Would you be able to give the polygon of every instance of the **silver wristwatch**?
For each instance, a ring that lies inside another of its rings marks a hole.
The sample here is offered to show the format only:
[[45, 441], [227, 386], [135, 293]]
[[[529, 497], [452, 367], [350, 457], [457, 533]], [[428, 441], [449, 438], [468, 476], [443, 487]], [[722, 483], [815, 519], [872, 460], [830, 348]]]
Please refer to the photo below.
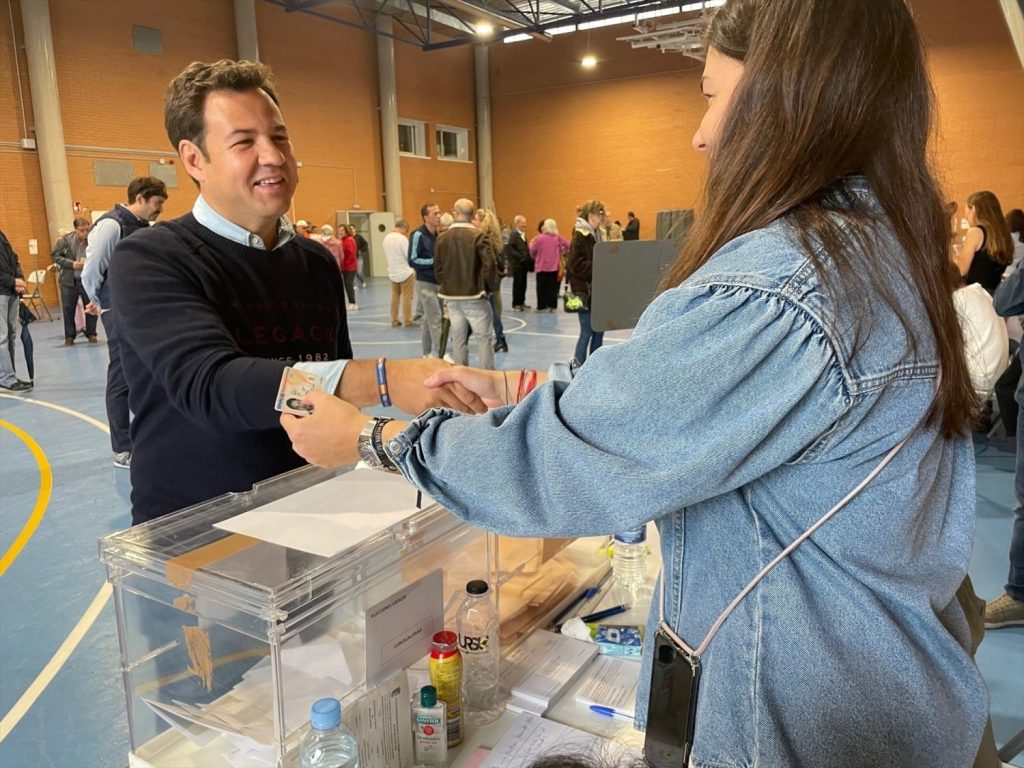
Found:
[[385, 451], [383, 445], [382, 434], [384, 426], [393, 419], [381, 417], [374, 417], [368, 422], [359, 435], [357, 448], [360, 458], [369, 468], [391, 472], [398, 472], [397, 468]]

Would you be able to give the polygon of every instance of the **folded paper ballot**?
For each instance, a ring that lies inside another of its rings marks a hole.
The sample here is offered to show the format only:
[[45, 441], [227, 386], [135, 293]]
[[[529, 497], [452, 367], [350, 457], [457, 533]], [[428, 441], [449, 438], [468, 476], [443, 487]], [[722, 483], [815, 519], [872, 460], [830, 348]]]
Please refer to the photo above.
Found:
[[536, 630], [508, 654], [502, 666], [501, 687], [508, 691], [513, 701], [526, 702], [519, 708], [535, 713], [546, 711], [550, 705], [581, 673], [597, 653], [596, 645], [544, 630]]

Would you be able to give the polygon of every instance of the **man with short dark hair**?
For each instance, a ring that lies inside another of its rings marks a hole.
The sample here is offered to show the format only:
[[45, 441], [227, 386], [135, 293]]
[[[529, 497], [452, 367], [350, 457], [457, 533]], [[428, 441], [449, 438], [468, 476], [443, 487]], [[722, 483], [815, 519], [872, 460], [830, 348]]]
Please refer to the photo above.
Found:
[[[223, 60], [213, 64], [194, 62], [169, 85], [164, 121], [183, 168], [196, 182], [200, 193], [190, 213], [130, 237], [118, 246], [111, 264], [112, 293], [124, 339], [124, 361], [133, 412], [132, 522], [140, 523], [231, 491], [248, 491], [259, 481], [305, 464], [292, 450], [274, 405], [284, 369], [289, 366], [323, 377], [324, 389], [362, 407], [381, 401], [374, 360], [350, 360], [352, 354], [338, 265], [319, 241], [296, 236], [287, 216], [298, 179], [297, 163], [267, 66], [258, 63]], [[450, 390], [427, 390], [421, 383], [444, 364], [420, 359], [382, 363], [391, 402], [406, 412], [418, 413], [432, 406], [466, 407]], [[474, 410], [484, 406], [468, 396]]]
[[82, 274], [82, 283], [90, 300], [85, 309], [87, 313], [100, 316], [107, 336], [109, 357], [106, 391], [106, 406], [115, 468], [130, 468], [132, 446], [129, 427], [130, 421], [128, 387], [122, 367], [120, 339], [117, 316], [111, 313], [108, 278], [110, 259], [116, 245], [125, 238], [148, 227], [161, 214], [168, 195], [165, 183], [154, 177], [136, 177], [127, 188], [128, 205], [120, 204], [97, 219], [88, 235], [85, 264]]
[[[64, 346], [73, 345], [77, 334], [75, 320], [77, 303], [80, 297], [84, 306], [91, 302], [82, 282], [82, 273], [86, 262], [88, 237], [91, 227], [90, 222], [84, 218], [74, 218], [74, 231], [59, 239], [57, 245], [51, 254], [51, 259], [60, 269], [59, 281], [63, 312], [64, 336]], [[90, 343], [97, 343], [96, 329], [97, 319], [93, 313], [86, 313], [85, 318], [86, 323], [85, 334]]]
[[634, 240], [639, 240], [640, 228], [640, 222], [633, 211], [629, 211], [627, 214], [628, 221], [626, 226], [622, 231], [622, 239], [627, 241]]
[[440, 208], [436, 203], [426, 203], [421, 208], [422, 225], [414, 230], [410, 240], [408, 261], [416, 273], [415, 289], [418, 296], [423, 319], [421, 338], [423, 357], [440, 357], [440, 343], [442, 320], [442, 312], [440, 300], [438, 296], [438, 281], [434, 270], [435, 244], [441, 217]]
[[438, 236], [435, 247], [435, 270], [439, 283], [439, 297], [445, 301], [451, 322], [452, 358], [456, 364], [468, 365], [468, 338], [471, 329], [478, 343], [479, 368], [494, 369], [493, 311], [488, 296], [494, 289], [496, 282], [496, 267], [493, 249], [483, 232], [471, 223], [476, 208], [473, 201], [464, 198], [456, 201], [452, 210], [454, 221], [450, 228]]

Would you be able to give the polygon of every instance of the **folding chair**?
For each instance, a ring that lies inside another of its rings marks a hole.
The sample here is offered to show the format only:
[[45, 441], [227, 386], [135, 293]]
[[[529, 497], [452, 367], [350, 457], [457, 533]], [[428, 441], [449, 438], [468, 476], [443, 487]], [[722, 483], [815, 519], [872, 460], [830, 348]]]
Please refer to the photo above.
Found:
[[42, 288], [48, 270], [40, 269], [32, 272], [27, 276], [26, 281], [28, 289], [22, 297], [22, 302], [41, 320], [44, 312], [47, 319], [52, 322], [53, 318], [42, 294]]

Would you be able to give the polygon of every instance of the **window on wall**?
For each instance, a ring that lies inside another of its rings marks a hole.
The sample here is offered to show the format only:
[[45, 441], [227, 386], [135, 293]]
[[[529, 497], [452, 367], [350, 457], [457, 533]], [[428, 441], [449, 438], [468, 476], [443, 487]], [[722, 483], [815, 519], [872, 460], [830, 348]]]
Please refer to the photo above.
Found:
[[404, 119], [398, 119], [398, 141], [400, 154], [423, 157], [427, 157], [426, 138], [426, 126], [424, 122]]
[[436, 131], [437, 155], [438, 159], [469, 161], [469, 129], [438, 125]]

